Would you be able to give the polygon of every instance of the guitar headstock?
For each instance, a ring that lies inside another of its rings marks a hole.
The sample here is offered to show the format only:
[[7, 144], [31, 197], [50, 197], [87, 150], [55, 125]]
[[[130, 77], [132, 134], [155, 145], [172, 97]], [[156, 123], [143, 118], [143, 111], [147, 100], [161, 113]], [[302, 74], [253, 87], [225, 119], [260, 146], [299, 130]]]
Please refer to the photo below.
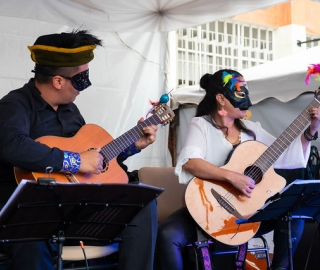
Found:
[[165, 104], [162, 104], [158, 106], [153, 110], [153, 114], [158, 116], [161, 124], [165, 125], [172, 121], [175, 115], [171, 108]]

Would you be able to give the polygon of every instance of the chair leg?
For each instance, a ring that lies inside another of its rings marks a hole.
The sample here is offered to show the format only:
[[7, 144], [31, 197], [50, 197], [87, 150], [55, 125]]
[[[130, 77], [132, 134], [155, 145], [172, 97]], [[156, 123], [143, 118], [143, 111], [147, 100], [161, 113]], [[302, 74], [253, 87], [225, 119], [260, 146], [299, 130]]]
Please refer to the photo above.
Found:
[[[258, 236], [255, 238], [260, 238], [261, 242], [262, 240], [263, 245], [259, 244], [259, 247], [248, 248], [247, 252], [251, 252], [254, 253], [254, 257], [257, 259], [254, 261], [261, 260], [265, 260], [265, 265], [262, 261], [262, 265], [263, 264], [265, 269], [269, 270], [271, 266], [271, 261], [270, 257], [269, 248], [267, 240], [264, 236], [260, 235], [262, 236]], [[261, 264], [260, 266], [262, 266]], [[252, 260], [252, 257], [251, 258]]]
[[267, 241], [263, 236], [259, 236], [260, 238], [263, 242], [265, 249], [265, 253], [266, 257], [267, 265], [268, 268], [266, 269], [270, 269], [271, 263], [270, 258], [269, 249]]
[[[213, 252], [209, 250], [209, 244], [208, 240], [202, 240], [205, 239], [198, 235], [198, 239], [201, 238], [201, 240], [193, 244], [193, 248], [195, 255], [196, 260], [195, 263], [195, 269], [198, 270], [210, 270], [214, 269], [214, 268], [211, 261], [211, 254], [213, 255], [232, 254], [236, 254], [240, 251], [237, 248], [218, 251], [213, 251]], [[246, 252], [264, 252], [265, 254], [264, 258], [266, 259], [267, 269], [270, 269], [271, 263], [268, 244], [267, 240], [262, 236], [259, 236], [263, 243], [263, 246], [259, 248], [246, 248]], [[245, 260], [243, 263], [244, 263], [245, 266]]]

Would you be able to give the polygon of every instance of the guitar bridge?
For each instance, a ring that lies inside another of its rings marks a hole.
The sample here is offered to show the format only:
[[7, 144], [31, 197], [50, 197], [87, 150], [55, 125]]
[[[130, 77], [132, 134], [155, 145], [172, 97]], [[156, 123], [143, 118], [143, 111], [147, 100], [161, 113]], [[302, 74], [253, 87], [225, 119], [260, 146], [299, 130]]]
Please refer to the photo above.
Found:
[[211, 191], [212, 194], [220, 205], [231, 214], [233, 215], [239, 219], [244, 219], [244, 217], [238, 212], [234, 206], [218, 193], [212, 188]]
[[66, 173], [64, 174], [67, 180], [71, 183], [79, 183], [79, 182], [76, 177], [72, 174], [68, 173]]

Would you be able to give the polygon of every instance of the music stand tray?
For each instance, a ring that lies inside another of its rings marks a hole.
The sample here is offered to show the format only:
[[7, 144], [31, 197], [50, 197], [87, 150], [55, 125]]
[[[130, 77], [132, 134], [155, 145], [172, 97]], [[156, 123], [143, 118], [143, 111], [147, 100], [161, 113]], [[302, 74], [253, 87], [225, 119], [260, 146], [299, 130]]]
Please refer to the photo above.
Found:
[[294, 181], [283, 189], [278, 193], [268, 199], [264, 206], [259, 209], [249, 217], [245, 219], [237, 220], [237, 224], [252, 222], [256, 222], [266, 220], [279, 219], [291, 212], [292, 218], [310, 219], [310, 218], [318, 221], [320, 217], [320, 180], [298, 180], [300, 179]]
[[162, 193], [164, 189], [139, 183], [140, 184], [103, 184], [63, 183], [57, 182], [52, 181], [44, 181], [22, 180], [0, 213], [0, 242], [51, 240], [58, 243], [58, 255], [61, 256], [64, 240], [103, 241], [105, 243], [111, 243], [124, 227], [129, 226], [137, 226], [130, 223], [135, 216], [139, 211]]
[[266, 220], [270, 220], [281, 219], [287, 221], [288, 225], [288, 245], [289, 269], [293, 269], [292, 249], [291, 226], [291, 222], [292, 218], [301, 219], [311, 219], [315, 221], [319, 221], [320, 215], [320, 180], [295, 180], [281, 191], [268, 199], [264, 206], [262, 207], [246, 219], [237, 220], [236, 223], [239, 224], [251, 222], [260, 222]]

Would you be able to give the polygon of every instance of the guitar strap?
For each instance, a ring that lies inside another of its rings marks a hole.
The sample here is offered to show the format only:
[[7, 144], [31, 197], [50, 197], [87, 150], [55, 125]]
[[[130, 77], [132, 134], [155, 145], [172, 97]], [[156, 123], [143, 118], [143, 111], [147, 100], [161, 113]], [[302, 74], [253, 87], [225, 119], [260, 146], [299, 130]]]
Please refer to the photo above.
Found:
[[203, 234], [201, 229], [197, 227], [196, 229], [197, 231], [197, 246], [199, 251], [200, 259], [200, 260], [202, 264], [202, 269], [205, 270], [210, 270], [212, 269], [211, 260], [209, 249], [209, 246], [207, 237]]
[[237, 254], [236, 263], [235, 261], [236, 270], [244, 270], [245, 265], [245, 261], [247, 253], [248, 243], [245, 243], [241, 245], [240, 244], [239, 249]]

